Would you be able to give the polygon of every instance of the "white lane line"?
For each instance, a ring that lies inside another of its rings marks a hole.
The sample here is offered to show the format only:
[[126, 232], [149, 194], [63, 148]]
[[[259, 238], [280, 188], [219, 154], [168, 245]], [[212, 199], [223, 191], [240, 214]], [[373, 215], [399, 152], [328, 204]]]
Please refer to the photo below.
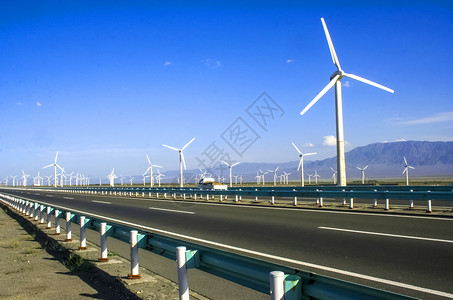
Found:
[[33, 193], [36, 195], [41, 195], [38, 193]]
[[92, 202], [96, 203], [107, 204], [111, 204], [111, 202], [100, 201], [96, 200], [92, 200]]
[[191, 214], [195, 214], [195, 212], [188, 211], [184, 211], [168, 209], [152, 207], [148, 207], [150, 208], [148, 209], [155, 210], [165, 211], [178, 213]]
[[201, 242], [210, 245], [258, 256], [302, 266], [344, 275], [390, 285], [439, 296], [445, 297], [453, 299], [453, 294], [441, 291], [421, 287], [385, 279], [362, 274], [338, 269], [296, 260], [277, 256], [256, 251], [233, 246], [180, 234], [167, 231], [129, 222], [90, 213], [82, 211], [78, 211], [70, 208], [54, 205], [49, 203], [41, 202], [43, 204], [74, 212], [78, 212], [85, 215], [99, 218], [104, 220], [108, 220], [125, 225], [134, 226], [145, 230], [157, 232], [197, 242]]
[[69, 197], [63, 197], [64, 199], [68, 199], [73, 200], [75, 198]]
[[53, 197], [53, 195], [45, 195], [48, 197]]
[[421, 237], [392, 234], [373, 232], [364, 231], [345, 229], [340, 228], [322, 227], [317, 227], [320, 229], [330, 230], [337, 231], [355, 233], [373, 235], [383, 236], [401, 238], [411, 239], [422, 240], [438, 242], [451, 243], [453, 243], [453, 240], [448, 240], [432, 238]]

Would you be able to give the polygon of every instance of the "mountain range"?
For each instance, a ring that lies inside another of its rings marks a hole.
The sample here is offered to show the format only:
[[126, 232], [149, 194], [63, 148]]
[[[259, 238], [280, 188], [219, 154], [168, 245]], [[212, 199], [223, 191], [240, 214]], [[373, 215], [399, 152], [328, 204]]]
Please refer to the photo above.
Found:
[[[403, 157], [406, 157], [408, 164], [416, 169], [410, 169], [410, 177], [439, 176], [453, 176], [453, 142], [404, 141], [396, 142], [376, 143], [358, 147], [346, 152], [346, 173], [348, 178], [361, 178], [361, 171], [355, 167], [362, 168], [369, 165], [365, 172], [367, 178], [403, 178], [404, 162]], [[300, 173], [297, 169], [299, 161], [295, 160], [283, 163], [252, 163], [242, 162], [233, 168], [233, 174], [243, 176], [244, 181], [251, 182], [255, 181], [258, 170], [266, 171], [273, 170], [279, 167], [277, 174], [290, 173], [289, 180], [296, 180], [300, 179]], [[331, 168], [336, 169], [336, 156], [322, 160], [310, 161], [304, 160], [304, 171], [307, 180], [307, 174], [314, 174], [315, 170], [323, 180], [332, 178], [333, 173]], [[218, 165], [208, 171], [213, 178], [224, 177], [228, 182], [228, 169], [222, 164], [220, 169]], [[201, 173], [198, 169], [184, 170], [185, 178], [194, 183], [194, 177]], [[179, 176], [179, 170], [165, 172], [167, 182]], [[273, 180], [273, 174], [265, 174], [267, 183]]]

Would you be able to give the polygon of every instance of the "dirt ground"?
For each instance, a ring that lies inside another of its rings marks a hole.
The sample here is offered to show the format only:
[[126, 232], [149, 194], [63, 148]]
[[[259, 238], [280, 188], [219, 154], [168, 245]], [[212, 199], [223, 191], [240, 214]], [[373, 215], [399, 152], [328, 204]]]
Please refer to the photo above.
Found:
[[[125, 275], [130, 268], [130, 263], [121, 257], [113, 255], [108, 263], [98, 263], [99, 249], [93, 245], [89, 245], [89, 251], [77, 251], [77, 242], [64, 242], [65, 235], [54, 236], [52, 230], [46, 230], [44, 225], [38, 225], [36, 221], [11, 211], [6, 206], [0, 205], [0, 299], [91, 299], [179, 299], [178, 287], [176, 283], [144, 269], [140, 268], [141, 279], [133, 281], [125, 279]], [[191, 299], [208, 299], [200, 295], [191, 292]]]

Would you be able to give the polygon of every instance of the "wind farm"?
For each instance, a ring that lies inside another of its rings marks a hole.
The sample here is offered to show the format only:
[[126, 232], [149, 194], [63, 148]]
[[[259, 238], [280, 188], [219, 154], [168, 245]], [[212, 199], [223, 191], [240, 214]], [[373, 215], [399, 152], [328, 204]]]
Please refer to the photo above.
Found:
[[[84, 254], [84, 229], [94, 241], [88, 245], [101, 254], [97, 268], [105, 267], [105, 227], [111, 261], [122, 261], [117, 268], [121, 285], [136, 280], [147, 269], [169, 280], [175, 294], [167, 297], [185, 299], [197, 293], [210, 299], [317, 298], [341, 293], [357, 300], [373, 293], [378, 298], [453, 298], [451, 256], [453, 181], [452, 91], [449, 80], [453, 44], [444, 38], [452, 33], [449, 3], [415, 3], [410, 9], [394, 4], [333, 5], [279, 2], [272, 4], [257, 3], [201, 4], [120, 3], [114, 7], [92, 3], [52, 5], [44, 1], [38, 9], [26, 11], [15, 4], [0, 4], [2, 19], [0, 94], [2, 100], [0, 150], [0, 199], [3, 212], [16, 214], [58, 241], [57, 229]], [[108, 298], [99, 290], [79, 294]], [[281, 277], [292, 289], [281, 288]]]

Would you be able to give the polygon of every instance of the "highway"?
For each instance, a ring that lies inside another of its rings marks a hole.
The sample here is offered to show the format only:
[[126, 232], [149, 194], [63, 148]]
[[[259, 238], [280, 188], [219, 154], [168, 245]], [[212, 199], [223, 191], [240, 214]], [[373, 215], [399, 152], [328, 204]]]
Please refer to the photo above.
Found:
[[181, 202], [167, 199], [153, 199], [77, 194], [43, 191], [23, 191], [2, 189], [2, 192], [17, 196], [27, 200], [35, 200], [83, 211], [158, 229], [186, 235], [213, 242], [223, 244], [223, 249], [244, 254], [241, 250], [230, 248], [234, 247], [255, 251], [249, 255], [308, 271], [416, 297], [426, 299], [453, 298], [453, 223], [453, 218], [439, 218], [419, 216], [404, 216], [366, 213], [357, 213], [270, 207], [239, 206], [230, 204]]

